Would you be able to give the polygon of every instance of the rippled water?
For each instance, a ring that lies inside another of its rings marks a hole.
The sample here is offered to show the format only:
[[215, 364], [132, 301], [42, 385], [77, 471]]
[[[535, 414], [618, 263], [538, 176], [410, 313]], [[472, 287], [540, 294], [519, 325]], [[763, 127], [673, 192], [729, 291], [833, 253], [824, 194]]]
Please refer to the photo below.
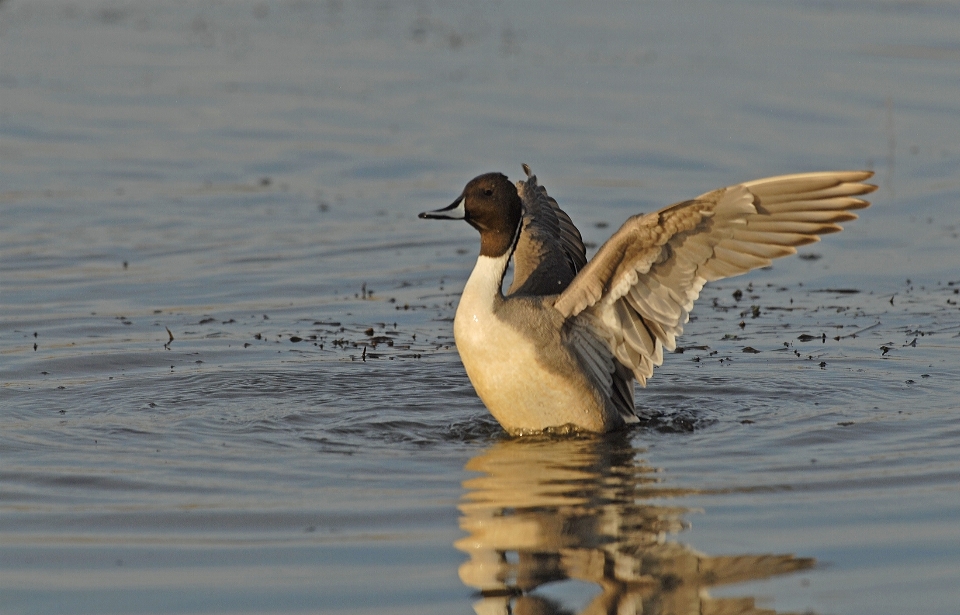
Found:
[[[960, 613], [960, 166], [960, 9], [937, 2], [525, 3], [397, 1], [139, 2], [5, 0], [0, 8], [0, 610], [12, 613], [343, 612], [360, 613], [788, 613]], [[594, 246], [628, 216], [737, 181], [786, 172], [867, 167], [877, 171], [874, 205], [844, 231], [765, 271], [707, 286], [680, 345], [636, 399], [647, 420], [627, 433], [601, 438], [508, 440], [475, 397], [453, 347], [451, 317], [476, 253], [476, 234], [464, 225], [419, 222], [414, 214], [448, 204], [471, 176], [495, 169], [516, 176], [528, 162]]]

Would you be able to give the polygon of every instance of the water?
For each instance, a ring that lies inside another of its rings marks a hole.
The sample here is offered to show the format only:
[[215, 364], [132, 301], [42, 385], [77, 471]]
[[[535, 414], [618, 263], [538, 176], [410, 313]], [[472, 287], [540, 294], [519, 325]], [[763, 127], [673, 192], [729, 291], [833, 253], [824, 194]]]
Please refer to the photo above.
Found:
[[[6, 2], [0, 7], [0, 611], [12, 613], [217, 613], [686, 612], [960, 613], [960, 237], [960, 12], [950, 3], [812, 2], [636, 5], [632, 3], [308, 2]], [[476, 235], [466, 225], [422, 222], [414, 214], [448, 204], [471, 176], [496, 169], [517, 177], [527, 161], [593, 244], [601, 243], [625, 217], [742, 180], [785, 172], [866, 167], [877, 171], [874, 205], [841, 233], [752, 275], [707, 286], [680, 345], [637, 398], [648, 420], [623, 435], [562, 440], [508, 440], [476, 399], [453, 348], [451, 317], [476, 253]]]

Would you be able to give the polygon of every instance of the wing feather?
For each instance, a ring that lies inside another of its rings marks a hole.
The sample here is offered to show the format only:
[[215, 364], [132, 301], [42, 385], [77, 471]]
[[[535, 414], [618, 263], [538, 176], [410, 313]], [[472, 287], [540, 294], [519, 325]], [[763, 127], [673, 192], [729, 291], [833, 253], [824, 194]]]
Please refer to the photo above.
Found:
[[646, 278], [640, 277], [637, 282], [629, 291], [625, 297], [630, 306], [640, 313], [649, 314], [655, 321], [676, 325], [682, 312], [683, 300], [672, 295], [672, 291], [663, 287], [656, 277], [651, 276]]
[[734, 232], [730, 235], [733, 239], [745, 242], [761, 244], [771, 244], [781, 246], [797, 246], [815, 242], [820, 239], [805, 234], [795, 233], [766, 232], [751, 230], [739, 230]]
[[862, 182], [873, 175], [868, 171], [844, 171], [788, 175], [762, 179], [706, 193], [699, 198], [675, 204], [656, 213], [631, 217], [598, 252], [554, 302], [554, 307], [577, 328], [580, 323], [605, 346], [621, 365], [613, 370], [626, 369], [643, 385], [663, 359], [663, 348], [673, 350], [704, 283], [769, 265], [773, 259], [795, 253], [798, 246], [818, 241], [820, 235], [840, 231], [839, 223], [857, 218], [850, 210], [866, 208], [870, 203], [857, 197], [873, 191], [876, 187]]
[[731, 238], [724, 241], [724, 245], [731, 250], [746, 254], [750, 254], [762, 258], [770, 260], [784, 256], [796, 253], [796, 249], [791, 246], [784, 246], [771, 243], [746, 241], [738, 239], [739, 235], [735, 232]]
[[527, 165], [523, 165], [528, 180], [517, 182], [517, 189], [524, 207], [522, 230], [513, 256], [514, 266], [514, 277], [506, 295], [552, 295], [563, 291], [586, 264], [585, 248], [578, 230], [569, 217], [538, 183], [536, 177]]
[[741, 252], [725, 243], [717, 246], [714, 251], [714, 256], [716, 259], [732, 266], [739, 271], [748, 271], [753, 269], [767, 266], [771, 263], [770, 259], [765, 258], [754, 255], [748, 252]]
[[568, 334], [568, 342], [576, 351], [590, 378], [608, 393], [612, 383], [612, 374], [615, 370], [615, 366], [612, 360], [611, 351], [607, 343], [592, 331], [596, 327], [594, 322], [585, 319], [577, 325], [571, 328]]
[[841, 212], [839, 211], [847, 212], [850, 210], [859, 209], [866, 207], [868, 203], [864, 200], [850, 197], [835, 197], [821, 200], [815, 200], [809, 199], [790, 201], [779, 203], [774, 205], [764, 202], [762, 210], [767, 211], [774, 210], [778, 214], [785, 214], [789, 212], [828, 211]]
[[624, 346], [622, 358], [618, 356], [611, 349], [616, 342], [610, 337], [610, 328], [599, 323], [596, 318], [585, 314], [584, 317], [570, 323], [565, 330], [565, 339], [567, 344], [578, 356], [587, 376], [597, 387], [603, 396], [611, 402], [623, 423], [634, 423], [638, 421], [634, 406], [633, 383], [633, 371], [625, 365], [643, 361], [642, 355], [631, 347]]
[[751, 231], [778, 233], [791, 233], [811, 236], [828, 232], [836, 232], [843, 229], [835, 224], [829, 223], [802, 222], [789, 219], [783, 219], [779, 216], [776, 218], [759, 218], [755, 220], [751, 220], [748, 227]]

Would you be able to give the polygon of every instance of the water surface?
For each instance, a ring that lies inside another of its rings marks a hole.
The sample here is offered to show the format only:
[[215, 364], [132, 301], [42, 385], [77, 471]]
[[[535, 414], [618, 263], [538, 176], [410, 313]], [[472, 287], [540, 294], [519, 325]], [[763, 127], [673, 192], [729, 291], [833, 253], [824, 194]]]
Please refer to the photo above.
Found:
[[[0, 602], [11, 613], [217, 613], [686, 612], [956, 613], [960, 604], [960, 207], [960, 12], [950, 3], [817, 2], [633, 4], [310, 1], [206, 3], [166, 0], [132, 3], [6, 0], [0, 10]], [[595, 248], [628, 216], [763, 175], [836, 168], [876, 170], [875, 204], [845, 230], [766, 270], [706, 287], [680, 345], [636, 399], [645, 421], [627, 433], [603, 438], [509, 440], [473, 394], [452, 344], [452, 316], [478, 245], [467, 225], [420, 222], [415, 213], [447, 205], [471, 176], [496, 169], [517, 178], [528, 162]]]

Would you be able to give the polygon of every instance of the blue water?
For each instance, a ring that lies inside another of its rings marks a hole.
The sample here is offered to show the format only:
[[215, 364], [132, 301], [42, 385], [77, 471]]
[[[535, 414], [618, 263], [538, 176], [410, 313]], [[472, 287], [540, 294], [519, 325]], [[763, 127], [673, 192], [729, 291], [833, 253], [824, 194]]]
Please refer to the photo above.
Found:
[[[7, 613], [518, 613], [675, 612], [960, 613], [960, 245], [960, 10], [947, 3], [820, 2], [640, 4], [311, 1], [202, 3], [5, 0], [0, 11], [0, 611]], [[459, 363], [452, 337], [452, 314], [477, 252], [476, 233], [466, 225], [420, 222], [415, 213], [447, 205], [474, 174], [498, 169], [516, 179], [527, 162], [595, 247], [627, 217], [736, 182], [781, 173], [840, 168], [875, 169], [874, 204], [844, 230], [765, 270], [707, 286], [679, 345], [636, 399], [648, 420], [626, 433], [603, 438], [509, 440], [478, 401]]]

